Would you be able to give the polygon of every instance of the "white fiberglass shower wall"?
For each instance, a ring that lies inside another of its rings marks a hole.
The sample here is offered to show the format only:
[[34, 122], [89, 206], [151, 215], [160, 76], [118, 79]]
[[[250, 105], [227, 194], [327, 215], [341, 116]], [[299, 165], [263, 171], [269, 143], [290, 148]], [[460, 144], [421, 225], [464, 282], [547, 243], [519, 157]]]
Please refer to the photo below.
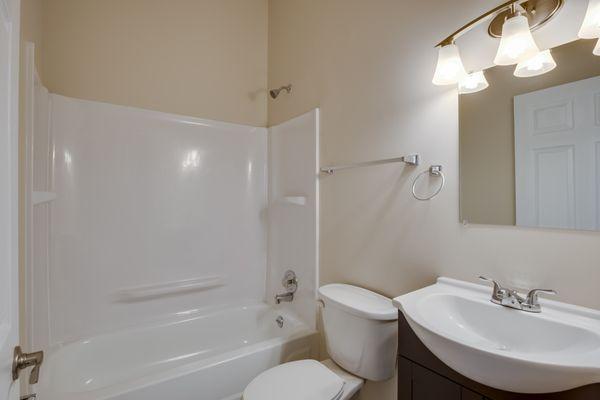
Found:
[[[207, 400], [236, 399], [252, 377], [281, 362], [318, 355], [315, 331], [318, 248], [317, 243], [318, 221], [318, 110], [268, 130], [52, 95], [37, 81], [28, 93], [31, 122], [27, 129], [27, 256], [26, 285], [27, 347], [46, 351], [38, 392], [48, 400], [85, 399], [197, 399], [199, 389]], [[281, 279], [286, 268], [297, 272], [300, 284], [294, 302], [275, 306], [272, 296], [283, 291]], [[285, 321], [282, 327], [275, 323], [279, 316]]]
[[272, 298], [278, 293], [284, 292], [282, 278], [287, 270], [292, 270], [297, 274], [299, 283], [293, 303], [283, 303], [282, 307], [290, 309], [301, 316], [312, 328], [316, 328], [317, 304], [315, 300], [315, 291], [318, 285], [318, 209], [319, 199], [318, 184], [319, 162], [318, 158], [319, 134], [319, 110], [317, 109], [269, 129], [269, 225], [268, 282], [267, 289], [268, 297]]
[[265, 292], [266, 252], [265, 216], [267, 181], [267, 130], [157, 113], [51, 95], [54, 166], [53, 177], [57, 197], [52, 206], [52, 232], [53, 248], [50, 279], [50, 343], [56, 343], [139, 323], [157, 316], [209, 306], [263, 301]]

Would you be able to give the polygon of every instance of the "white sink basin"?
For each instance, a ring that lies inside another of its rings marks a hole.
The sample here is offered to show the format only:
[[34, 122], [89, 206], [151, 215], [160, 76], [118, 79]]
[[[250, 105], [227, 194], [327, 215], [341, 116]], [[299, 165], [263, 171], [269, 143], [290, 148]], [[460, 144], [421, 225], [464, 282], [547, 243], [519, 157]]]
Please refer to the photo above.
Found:
[[394, 299], [394, 303], [403, 313], [412, 329], [430, 351], [450, 367], [470, 379], [498, 389], [521, 393], [546, 393], [562, 391], [594, 383], [600, 382], [600, 311], [541, 299], [542, 310], [540, 314], [529, 313], [494, 304], [490, 301], [492, 288], [446, 278], [439, 278], [436, 284]]

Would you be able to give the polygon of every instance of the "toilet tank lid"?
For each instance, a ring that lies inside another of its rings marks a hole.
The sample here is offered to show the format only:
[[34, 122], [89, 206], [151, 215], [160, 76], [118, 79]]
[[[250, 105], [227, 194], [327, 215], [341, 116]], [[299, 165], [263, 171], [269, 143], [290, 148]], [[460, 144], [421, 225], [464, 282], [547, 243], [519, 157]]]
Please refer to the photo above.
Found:
[[345, 284], [329, 284], [319, 288], [319, 293], [320, 297], [324, 302], [326, 307], [331, 304], [349, 313], [363, 318], [375, 320], [384, 320], [388, 321], [397, 320], [398, 316], [398, 310], [392, 305], [392, 300], [388, 298], [363, 288]]

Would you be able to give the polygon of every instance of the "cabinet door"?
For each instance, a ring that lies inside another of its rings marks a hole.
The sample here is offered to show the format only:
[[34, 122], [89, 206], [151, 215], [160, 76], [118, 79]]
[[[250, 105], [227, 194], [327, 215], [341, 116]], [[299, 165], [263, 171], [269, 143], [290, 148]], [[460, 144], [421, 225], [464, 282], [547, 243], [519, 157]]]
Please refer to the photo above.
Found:
[[469, 390], [462, 386], [461, 391], [461, 400], [486, 400], [484, 397], [479, 394], [476, 393]]
[[398, 361], [398, 400], [412, 400], [412, 367], [413, 363], [407, 359], [399, 356]]
[[412, 366], [412, 400], [461, 400], [461, 387], [453, 382], [437, 374], [419, 366], [413, 363]]

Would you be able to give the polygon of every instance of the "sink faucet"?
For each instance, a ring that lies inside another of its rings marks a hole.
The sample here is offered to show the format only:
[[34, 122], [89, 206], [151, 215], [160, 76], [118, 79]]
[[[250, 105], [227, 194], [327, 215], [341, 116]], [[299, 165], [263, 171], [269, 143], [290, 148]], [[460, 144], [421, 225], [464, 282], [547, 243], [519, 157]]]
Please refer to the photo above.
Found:
[[505, 288], [495, 281], [495, 280], [480, 276], [479, 279], [493, 283], [493, 291], [491, 301], [496, 304], [511, 308], [528, 312], [537, 313], [541, 313], [541, 306], [538, 297], [539, 293], [553, 294], [557, 294], [556, 291], [549, 289], [536, 289], [530, 290], [528, 294], [524, 297], [516, 291], [512, 289]]

